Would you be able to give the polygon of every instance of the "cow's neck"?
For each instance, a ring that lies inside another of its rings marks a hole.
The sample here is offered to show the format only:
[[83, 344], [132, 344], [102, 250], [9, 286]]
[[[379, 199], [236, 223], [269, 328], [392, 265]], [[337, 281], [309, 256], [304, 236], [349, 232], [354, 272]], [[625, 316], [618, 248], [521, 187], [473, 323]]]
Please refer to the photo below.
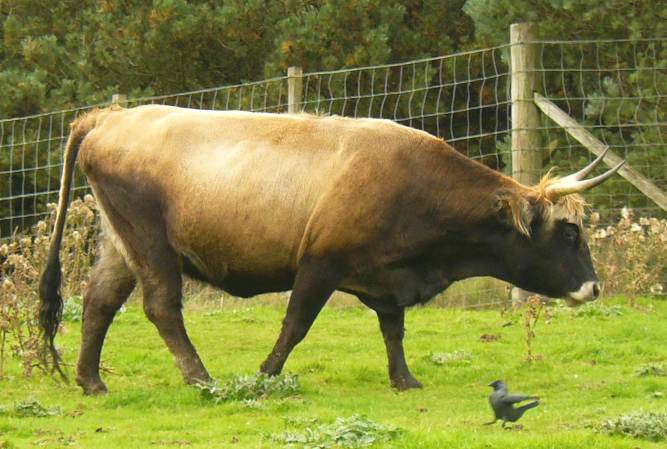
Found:
[[511, 282], [511, 276], [503, 244], [499, 245], [498, 241], [504, 238], [501, 234], [488, 229], [478, 229], [464, 234], [452, 233], [449, 246], [443, 248], [444, 258], [448, 266], [447, 271], [451, 273], [452, 282], [474, 277], [488, 276]]

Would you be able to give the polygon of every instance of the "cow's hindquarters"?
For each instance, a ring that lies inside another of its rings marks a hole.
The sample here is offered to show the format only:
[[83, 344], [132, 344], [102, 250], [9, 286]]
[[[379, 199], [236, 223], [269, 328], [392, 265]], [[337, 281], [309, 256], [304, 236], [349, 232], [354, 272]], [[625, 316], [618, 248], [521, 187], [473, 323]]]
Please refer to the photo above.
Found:
[[101, 212], [113, 230], [117, 245], [122, 247], [123, 256], [141, 285], [143, 293], [143, 307], [148, 318], [156, 327], [173, 356], [186, 382], [206, 381], [210, 378], [187, 334], [182, 316], [182, 271], [180, 257], [170, 244], [168, 240], [161, 199], [159, 191], [149, 184], [136, 185], [133, 179], [114, 172], [107, 174], [90, 164], [86, 173], [95, 193]]

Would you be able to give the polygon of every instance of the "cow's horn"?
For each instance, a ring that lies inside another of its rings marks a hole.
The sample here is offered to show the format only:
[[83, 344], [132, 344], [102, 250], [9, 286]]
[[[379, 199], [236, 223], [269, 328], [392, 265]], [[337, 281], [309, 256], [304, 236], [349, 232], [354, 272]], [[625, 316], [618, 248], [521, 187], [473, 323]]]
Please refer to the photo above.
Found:
[[613, 168], [602, 174], [590, 179], [573, 181], [566, 178], [559, 180], [552, 184], [547, 186], [545, 190], [545, 196], [550, 199], [553, 200], [566, 195], [585, 191], [598, 185], [612, 176], [624, 165], [625, 161], [623, 161]]
[[560, 179], [560, 182], [568, 183], [574, 181], [581, 181], [595, 169], [605, 157], [609, 150], [609, 147], [605, 147], [607, 148], [594, 160], [589, 164], [577, 172], [564, 177]]

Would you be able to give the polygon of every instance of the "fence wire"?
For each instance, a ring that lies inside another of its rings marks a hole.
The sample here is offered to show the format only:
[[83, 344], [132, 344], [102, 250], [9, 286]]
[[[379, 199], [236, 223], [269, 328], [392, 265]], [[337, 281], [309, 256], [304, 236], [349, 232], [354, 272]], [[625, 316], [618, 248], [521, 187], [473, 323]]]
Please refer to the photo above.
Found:
[[[575, 42], [561, 41], [542, 41], [538, 69], [543, 95], [552, 101], [636, 170], [662, 190], [667, 190], [667, 147], [665, 141], [667, 130], [667, 39], [656, 39], [592, 41]], [[586, 194], [586, 199], [602, 214], [603, 223], [614, 223], [618, 218], [623, 207], [631, 208], [639, 216], [666, 217], [664, 211], [620, 176], [616, 176]], [[563, 173], [574, 170], [594, 158], [593, 154], [575, 140], [562, 128], [543, 115], [542, 124], [543, 147], [537, 150], [543, 152], [545, 167], [558, 166]]]
[[442, 138], [470, 157], [483, 160], [487, 165], [497, 169], [503, 169], [508, 163], [497, 151], [508, 138], [508, 127], [511, 104], [509, 92], [509, 72], [506, 55], [510, 45], [491, 48], [402, 63], [362, 68], [311, 73], [304, 76], [304, 97], [302, 105], [305, 111], [317, 114], [336, 114], [345, 116], [383, 118], [426, 131]]
[[[69, 123], [79, 115], [97, 107], [110, 106], [110, 102], [92, 106], [34, 115], [26, 117], [0, 120], [0, 239], [4, 240], [14, 232], [28, 229], [30, 225], [47, 215], [46, 205], [57, 201], [63, 161], [63, 148], [69, 132]], [[129, 99], [126, 103], [130, 107], [146, 104], [163, 104], [191, 108], [228, 110], [235, 109], [268, 112], [284, 112], [287, 107], [287, 77], [280, 77], [263, 81], [169, 95]], [[85, 179], [78, 170], [73, 182], [73, 196], [79, 196], [90, 191]]]
[[[308, 113], [391, 119], [399, 123], [427, 131], [444, 139], [464, 154], [508, 175], [511, 171], [511, 109], [509, 56], [511, 44], [490, 48], [396, 64], [303, 74], [302, 109]], [[667, 93], [667, 51], [665, 38], [636, 40], [572, 41], [541, 41], [537, 71], [541, 82], [539, 91], [585, 127], [637, 170], [663, 190], [667, 189], [667, 151], [664, 134], [667, 130], [665, 100]], [[93, 106], [0, 121], [0, 239], [7, 239], [14, 231], [24, 231], [47, 214], [46, 205], [57, 201], [68, 123]], [[162, 104], [201, 109], [286, 112], [288, 108], [288, 76], [261, 81], [169, 95], [129, 99], [125, 105]], [[601, 215], [602, 224], [615, 224], [623, 208], [631, 207], [638, 216], [665, 218], [665, 213], [627, 182], [617, 176], [589, 193], [586, 198]], [[534, 150], [542, 152], [545, 170], [556, 165], [562, 174], [572, 172], [591, 160], [593, 155], [558, 126], [542, 115], [542, 146]], [[473, 288], [462, 288], [442, 300], [449, 304], [483, 307], [505, 299], [508, 293], [505, 285], [477, 279], [472, 281]], [[80, 172], [74, 179], [73, 195], [80, 195], [89, 189]]]

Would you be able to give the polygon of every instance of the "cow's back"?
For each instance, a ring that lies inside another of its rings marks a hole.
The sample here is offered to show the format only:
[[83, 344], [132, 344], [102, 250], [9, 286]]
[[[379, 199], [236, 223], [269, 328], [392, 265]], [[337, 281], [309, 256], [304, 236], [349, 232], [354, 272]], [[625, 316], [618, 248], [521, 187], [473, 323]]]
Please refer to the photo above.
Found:
[[254, 274], [260, 277], [282, 276], [295, 269], [308, 223], [320, 200], [330, 192], [340, 178], [359, 169], [360, 154], [381, 157], [381, 153], [400, 147], [401, 138], [408, 141], [416, 135], [431, 136], [381, 120], [355, 120], [337, 117], [320, 117], [303, 114], [290, 115], [203, 111], [160, 106], [146, 106], [108, 113], [85, 140], [80, 153], [80, 162], [95, 189], [115, 188], [121, 184], [139, 206], [159, 195], [170, 243], [208, 278], [221, 278], [230, 273]]

